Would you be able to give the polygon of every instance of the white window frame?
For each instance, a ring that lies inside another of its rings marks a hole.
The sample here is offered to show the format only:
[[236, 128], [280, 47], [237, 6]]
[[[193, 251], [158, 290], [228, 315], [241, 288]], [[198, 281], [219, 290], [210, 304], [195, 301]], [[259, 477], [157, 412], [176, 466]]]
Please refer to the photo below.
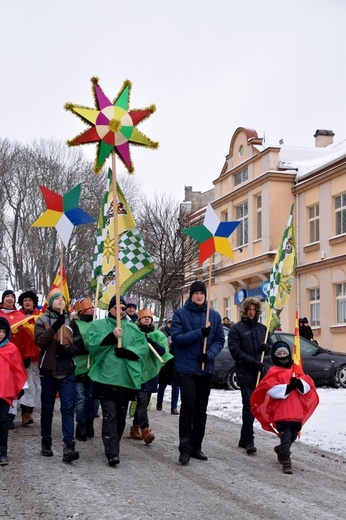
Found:
[[335, 197], [335, 234], [338, 235], [345, 234], [346, 232], [346, 193], [344, 193], [340, 195]]
[[248, 167], [245, 167], [245, 168], [234, 174], [234, 185], [236, 186], [248, 180]]
[[345, 324], [346, 322], [346, 282], [342, 282], [344, 283], [336, 284], [336, 320], [337, 324]]
[[310, 323], [311, 327], [320, 327], [320, 289], [321, 288], [317, 287], [309, 290], [310, 312]]
[[236, 207], [236, 220], [240, 222], [236, 229], [237, 235], [236, 241], [237, 247], [241, 247], [248, 244], [248, 200]]
[[256, 239], [258, 240], [262, 238], [262, 197], [263, 196], [259, 195], [256, 198]]
[[319, 236], [320, 227], [319, 204], [315, 204], [315, 205], [309, 207], [308, 210], [309, 232], [309, 239], [310, 243], [320, 242], [320, 234]]

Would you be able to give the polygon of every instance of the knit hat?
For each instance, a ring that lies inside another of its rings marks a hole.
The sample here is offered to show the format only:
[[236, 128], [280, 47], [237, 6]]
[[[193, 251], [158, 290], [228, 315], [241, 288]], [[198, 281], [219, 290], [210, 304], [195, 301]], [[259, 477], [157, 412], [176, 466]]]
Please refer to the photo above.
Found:
[[[111, 299], [109, 303], [108, 311], [110, 311], [116, 304], [116, 296], [114, 295]], [[126, 302], [123, 296], [120, 296], [120, 304], [124, 305], [126, 308]]]
[[193, 282], [190, 288], [190, 299], [194, 293], [198, 292], [202, 292], [206, 298], [207, 292], [206, 287], [204, 283], [200, 281], [197, 281]]
[[[286, 342], [282, 341], [276, 341], [272, 347], [271, 351], [271, 355], [274, 365], [287, 368], [291, 367], [293, 363], [291, 353], [290, 347]], [[279, 357], [278, 354], [283, 352], [286, 356]]]
[[1, 301], [3, 302], [5, 297], [8, 295], [12, 294], [14, 297], [14, 301], [16, 301], [16, 297], [15, 293], [12, 289], [9, 289], [5, 290], [2, 294], [2, 299]]
[[138, 320], [145, 317], [150, 317], [153, 322], [153, 315], [151, 310], [147, 308], [144, 309], [140, 310], [138, 314]]
[[74, 304], [74, 308], [77, 313], [93, 308], [93, 304], [90, 298], [81, 298], [77, 300], [76, 300]]
[[52, 305], [55, 299], [61, 297], [61, 295], [64, 299], [65, 300], [64, 296], [59, 292], [54, 292], [49, 296], [48, 303], [49, 307], [52, 307]]
[[[2, 329], [6, 331], [6, 338], [9, 338], [11, 330], [10, 327], [10, 325], [7, 319], [3, 317], [0, 317], [0, 329]], [[3, 339], [2, 341], [4, 341]]]
[[126, 308], [131, 308], [131, 307], [135, 309], [137, 309], [137, 305], [135, 303], [129, 302], [128, 304], [127, 302]]
[[34, 305], [34, 308], [37, 307], [38, 303], [38, 298], [37, 294], [33, 291], [29, 290], [26, 291], [21, 293], [18, 299], [18, 304], [23, 307], [23, 303], [25, 298], [29, 298], [33, 301]]

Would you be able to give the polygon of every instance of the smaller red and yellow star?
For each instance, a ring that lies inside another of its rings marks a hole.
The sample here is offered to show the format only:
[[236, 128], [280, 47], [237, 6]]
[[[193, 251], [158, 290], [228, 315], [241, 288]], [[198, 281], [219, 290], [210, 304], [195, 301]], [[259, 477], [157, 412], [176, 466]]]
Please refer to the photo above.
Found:
[[139, 123], [149, 117], [156, 109], [154, 105], [141, 109], [129, 110], [129, 101], [131, 86], [131, 81], [125, 81], [118, 95], [113, 103], [107, 98], [98, 83], [98, 78], [95, 77], [91, 79], [96, 108], [94, 109], [68, 103], [65, 105], [65, 109], [71, 111], [76, 114], [85, 122], [92, 127], [66, 143], [70, 146], [97, 142], [97, 154], [94, 165], [94, 169], [96, 173], [100, 172], [106, 160], [114, 149], [130, 173], [134, 171], [133, 165], [130, 154], [130, 144], [152, 148], [158, 148], [158, 143], [151, 140], [136, 128]]

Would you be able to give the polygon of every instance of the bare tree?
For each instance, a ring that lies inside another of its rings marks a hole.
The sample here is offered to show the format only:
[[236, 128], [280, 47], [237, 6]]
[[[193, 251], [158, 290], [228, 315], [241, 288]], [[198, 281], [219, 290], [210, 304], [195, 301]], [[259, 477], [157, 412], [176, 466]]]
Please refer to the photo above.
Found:
[[184, 284], [184, 275], [185, 267], [190, 265], [198, 254], [198, 244], [181, 233], [182, 223], [180, 217], [179, 204], [168, 194], [157, 194], [151, 201], [146, 200], [142, 203], [137, 222], [139, 230], [147, 250], [151, 255], [155, 264], [155, 271], [143, 279], [132, 288], [132, 292], [137, 294], [142, 300], [156, 302], [159, 316], [159, 324], [163, 321], [165, 315], [168, 310], [175, 310], [181, 303], [181, 290]]
[[[8, 276], [11, 286], [16, 289], [34, 288], [40, 292], [47, 293], [57, 271], [59, 263], [59, 241], [55, 228], [34, 228], [30, 226], [46, 208], [39, 186], [42, 185], [62, 195], [81, 182], [82, 188], [79, 206], [96, 219], [105, 187], [105, 175], [98, 176], [92, 171], [91, 162], [85, 159], [80, 149], [69, 149], [62, 143], [44, 140], [36, 141], [29, 146], [0, 139], [0, 170], [2, 182], [1, 198], [3, 211], [1, 217], [1, 232], [2, 250], [7, 252], [0, 257], [0, 262]], [[65, 251], [64, 262], [71, 294], [78, 296], [90, 292], [91, 265], [94, 246], [96, 223], [75, 227], [69, 244]]]

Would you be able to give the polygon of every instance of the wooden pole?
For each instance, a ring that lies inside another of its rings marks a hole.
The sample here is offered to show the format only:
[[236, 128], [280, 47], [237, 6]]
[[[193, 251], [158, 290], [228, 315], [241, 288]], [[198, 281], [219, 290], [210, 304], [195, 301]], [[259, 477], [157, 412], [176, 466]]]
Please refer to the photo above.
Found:
[[[207, 301], [207, 305], [206, 320], [205, 327], [208, 327], [209, 325], [210, 304], [211, 285], [212, 269], [212, 262], [213, 254], [210, 258], [209, 272], [208, 289], [208, 293], [207, 291], [208, 296]], [[207, 337], [204, 338], [203, 350], [203, 354], [206, 353], [207, 347]], [[205, 363], [202, 363], [201, 370], [204, 371], [205, 367]]]
[[97, 310], [98, 301], [99, 289], [100, 285], [101, 275], [98, 275], [97, 278], [97, 282], [95, 298], [94, 307], [93, 320], [97, 319], [96, 318]]
[[[267, 343], [268, 336], [269, 334], [269, 328], [271, 316], [272, 310], [271, 308], [270, 311], [269, 320], [267, 320], [266, 334], [265, 335], [264, 343]], [[260, 379], [261, 372], [259, 370], [258, 372], [256, 384], [256, 388], [258, 386]], [[261, 362], [262, 364], [264, 360], [264, 356], [265, 352], [263, 351], [262, 351], [261, 356]]]
[[[120, 304], [120, 282], [119, 278], [120, 274], [119, 263], [119, 254], [118, 231], [118, 216], [117, 193], [116, 168], [116, 157], [114, 147], [112, 153], [112, 172], [113, 194], [113, 215], [114, 237], [114, 256], [115, 264], [114, 268], [115, 274], [115, 285], [116, 307], [116, 315], [117, 327], [121, 327]], [[121, 336], [118, 339], [118, 348], [121, 348]]]
[[[63, 289], [62, 291], [63, 283], [63, 251], [64, 245], [61, 239], [60, 240], [60, 284], [59, 288], [61, 301], [63, 298]], [[60, 326], [59, 333], [59, 342], [62, 343], [62, 329]], [[61, 314], [65, 311], [62, 309], [60, 309], [60, 314]]]
[[164, 360], [162, 358], [157, 352], [153, 346], [149, 343], [148, 342], [148, 346], [153, 353], [158, 359], [162, 364], [165, 364]]

